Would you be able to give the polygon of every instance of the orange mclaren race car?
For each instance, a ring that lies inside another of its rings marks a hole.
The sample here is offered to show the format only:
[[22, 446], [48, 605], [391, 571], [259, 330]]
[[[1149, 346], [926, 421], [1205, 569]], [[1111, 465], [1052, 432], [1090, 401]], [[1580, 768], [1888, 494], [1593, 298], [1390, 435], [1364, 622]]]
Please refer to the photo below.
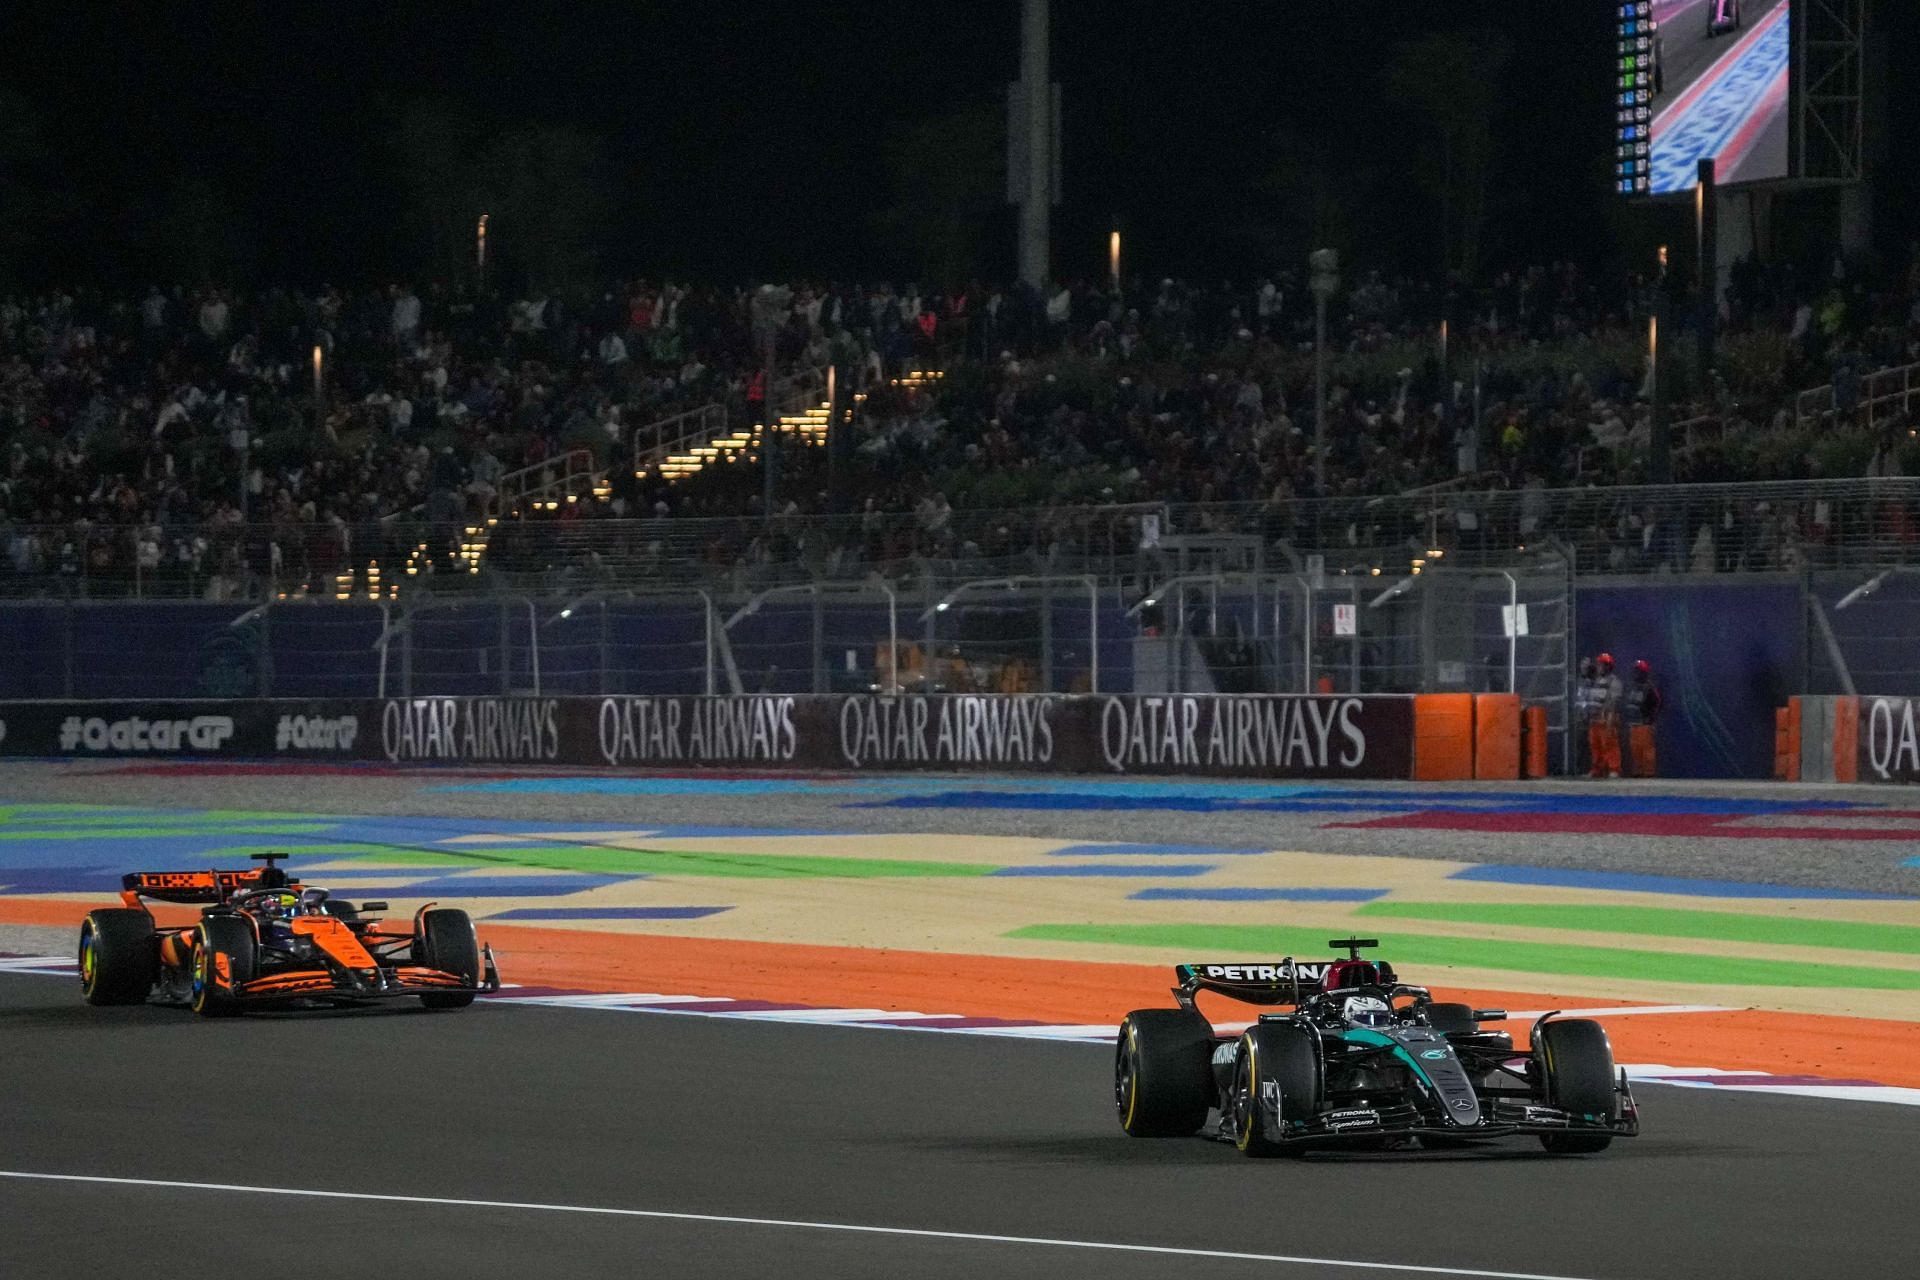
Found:
[[[204, 1016], [224, 1016], [249, 1008], [356, 1003], [416, 996], [429, 1008], [464, 1008], [478, 994], [498, 991], [500, 984], [491, 949], [480, 945], [465, 911], [424, 906], [415, 914], [410, 932], [384, 931], [373, 914], [387, 909], [382, 901], [353, 905], [291, 878], [278, 864], [281, 854], [255, 854], [261, 867], [240, 871], [138, 872], [123, 876], [122, 907], [92, 910], [81, 926], [79, 964], [85, 999], [95, 1005], [143, 1003], [156, 994], [162, 1002], [187, 1006]], [[197, 925], [179, 927], [158, 926], [144, 900], [205, 906]]]

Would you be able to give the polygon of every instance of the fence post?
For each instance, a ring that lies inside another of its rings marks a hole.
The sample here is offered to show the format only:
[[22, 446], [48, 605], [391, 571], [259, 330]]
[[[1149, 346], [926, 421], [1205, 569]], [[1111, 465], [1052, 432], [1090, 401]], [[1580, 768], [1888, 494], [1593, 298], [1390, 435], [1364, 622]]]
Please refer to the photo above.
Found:
[[1051, 584], [1043, 580], [1041, 584], [1040, 637], [1040, 673], [1045, 691], [1050, 693], [1055, 691], [1055, 676], [1053, 653]]
[[1090, 645], [1089, 694], [1099, 694], [1099, 587], [1097, 578], [1090, 576], [1085, 579], [1089, 590], [1090, 606]]
[[256, 688], [258, 697], [273, 697], [273, 664], [271, 658], [271, 632], [272, 603], [268, 602], [262, 606], [259, 616], [258, 642], [256, 652]]
[[609, 612], [607, 599], [603, 596], [600, 601], [600, 617], [598, 639], [598, 689], [601, 696], [607, 696], [612, 692], [609, 685]]
[[824, 648], [825, 641], [824, 596], [817, 586], [810, 594], [812, 603], [811, 618], [811, 690], [816, 694], [827, 693], [828, 679], [825, 663]]
[[411, 699], [414, 695], [414, 610], [408, 609], [407, 624], [403, 631], [401, 685], [402, 696]]
[[1350, 581], [1350, 595], [1354, 616], [1353, 634], [1349, 639], [1350, 661], [1350, 686], [1348, 692], [1354, 695], [1362, 694], [1360, 653], [1361, 649], [1361, 628], [1360, 589], [1357, 581]]

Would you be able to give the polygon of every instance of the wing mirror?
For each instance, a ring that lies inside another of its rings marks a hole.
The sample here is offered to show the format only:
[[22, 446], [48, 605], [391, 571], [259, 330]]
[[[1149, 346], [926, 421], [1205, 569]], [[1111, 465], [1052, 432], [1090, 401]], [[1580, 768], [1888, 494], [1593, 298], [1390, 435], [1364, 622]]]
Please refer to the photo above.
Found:
[[1472, 1016], [1476, 1022], [1499, 1021], [1507, 1019], [1507, 1011], [1499, 1009], [1475, 1009]]
[[359, 912], [366, 913], [382, 912], [389, 909], [389, 903], [385, 901], [369, 901], [360, 903]]

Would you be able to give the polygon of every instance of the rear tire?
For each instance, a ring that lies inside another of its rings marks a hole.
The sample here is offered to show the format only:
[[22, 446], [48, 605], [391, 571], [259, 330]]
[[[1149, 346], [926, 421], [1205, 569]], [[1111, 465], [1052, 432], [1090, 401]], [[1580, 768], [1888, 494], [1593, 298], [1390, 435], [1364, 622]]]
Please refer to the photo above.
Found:
[[1119, 1027], [1116, 1048], [1115, 1081], [1116, 1110], [1123, 1129], [1132, 1137], [1167, 1137], [1192, 1135], [1204, 1124], [1214, 1096], [1211, 1061], [1214, 1044], [1211, 1027], [1200, 1013], [1182, 1009], [1153, 1009], [1130, 1012]]
[[[467, 912], [457, 909], [435, 909], [423, 913], [416, 931], [413, 952], [416, 963], [460, 977], [470, 986], [478, 986], [480, 974], [480, 954], [474, 927]], [[470, 992], [427, 992], [421, 998], [423, 1006], [430, 1009], [462, 1008], [471, 1004], [476, 996]]]
[[226, 1017], [238, 1013], [240, 1005], [232, 989], [222, 987], [216, 981], [221, 959], [225, 960], [230, 988], [237, 988], [253, 980], [257, 973], [257, 938], [250, 922], [235, 915], [214, 915], [203, 918], [195, 933], [190, 967], [191, 1007], [195, 1013], [208, 1017]]
[[1310, 1118], [1321, 1110], [1324, 1094], [1322, 1065], [1317, 1043], [1306, 1031], [1292, 1025], [1258, 1022], [1241, 1035], [1229, 1097], [1236, 1148], [1249, 1157], [1268, 1157], [1287, 1149], [1267, 1134], [1269, 1099], [1276, 1101], [1280, 1125]]
[[101, 908], [88, 913], [81, 928], [78, 956], [84, 999], [91, 1005], [123, 1005], [144, 1003], [158, 976], [157, 942], [152, 917], [144, 910], [129, 908]]
[[[1615, 1068], [1610, 1043], [1602, 1026], [1593, 1020], [1550, 1021], [1540, 1028], [1533, 1056], [1547, 1105], [1586, 1117], [1599, 1117], [1609, 1121], [1616, 1117]], [[1545, 1150], [1558, 1154], [1584, 1154], [1605, 1150], [1612, 1142], [1612, 1134], [1569, 1132], [1538, 1135]]]

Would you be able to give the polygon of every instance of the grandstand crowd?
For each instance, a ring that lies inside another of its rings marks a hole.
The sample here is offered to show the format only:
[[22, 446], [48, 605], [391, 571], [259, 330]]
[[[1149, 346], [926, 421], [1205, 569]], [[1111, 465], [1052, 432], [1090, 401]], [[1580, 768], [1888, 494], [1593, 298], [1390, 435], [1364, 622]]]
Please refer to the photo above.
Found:
[[[641, 281], [511, 299], [494, 292], [399, 284], [379, 291], [152, 289], [137, 297], [82, 290], [0, 300], [0, 519], [5, 521], [5, 573], [16, 583], [172, 579], [206, 595], [238, 594], [262, 579], [312, 583], [424, 534], [447, 563], [468, 523], [497, 511], [503, 480], [588, 449], [612, 481], [609, 502], [569, 504], [554, 519], [733, 520], [703, 552], [716, 568], [803, 554], [848, 566], [1027, 550], [1086, 519], [1035, 512], [1148, 502], [1251, 504], [1286, 513], [1303, 497], [1363, 498], [1447, 485], [1540, 492], [1645, 480], [1650, 418], [1646, 322], [1659, 282], [1597, 283], [1567, 264], [1501, 274], [1481, 289], [1363, 273], [1330, 309], [1326, 488], [1316, 489], [1313, 459], [1314, 307], [1299, 277], [1212, 286], [1176, 281], [948, 290], [823, 284], [724, 288]], [[1722, 480], [1920, 473], [1912, 424], [1900, 413], [1852, 426], [1863, 375], [1920, 359], [1920, 256], [1891, 272], [1799, 271], [1743, 262], [1731, 273], [1721, 360], [1707, 384], [1675, 376], [1679, 479]], [[653, 467], [634, 468], [634, 437], [665, 417], [717, 402], [739, 423], [765, 411], [767, 343], [778, 373], [835, 363], [868, 392], [845, 449], [794, 451], [782, 460], [771, 514], [760, 466], [740, 459], [670, 482]], [[1814, 437], [1792, 412], [1796, 391], [1831, 383], [1838, 417]], [[778, 517], [843, 513], [831, 546], [802, 545]], [[890, 387], [892, 375], [939, 365], [947, 375], [934, 389]], [[969, 510], [1021, 513], [972, 523], [953, 516]]]

